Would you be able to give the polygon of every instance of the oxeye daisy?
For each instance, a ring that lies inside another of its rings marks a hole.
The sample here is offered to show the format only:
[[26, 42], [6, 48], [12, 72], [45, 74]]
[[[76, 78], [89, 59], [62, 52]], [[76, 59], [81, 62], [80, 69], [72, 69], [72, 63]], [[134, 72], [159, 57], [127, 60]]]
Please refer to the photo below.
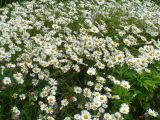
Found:
[[50, 105], [54, 105], [56, 101], [56, 100], [55, 96], [48, 96], [47, 98], [48, 102]]
[[105, 2], [105, 0], [96, 0], [96, 1], [99, 5], [103, 5]]
[[128, 114], [129, 112], [129, 106], [127, 104], [123, 103], [122, 105], [121, 103], [121, 106], [119, 110], [120, 112], [124, 114]]
[[91, 116], [89, 112], [85, 110], [81, 111], [81, 119], [84, 120], [91, 120]]
[[9, 77], [5, 77], [3, 78], [3, 82], [6, 86], [7, 85], [11, 84], [11, 79]]

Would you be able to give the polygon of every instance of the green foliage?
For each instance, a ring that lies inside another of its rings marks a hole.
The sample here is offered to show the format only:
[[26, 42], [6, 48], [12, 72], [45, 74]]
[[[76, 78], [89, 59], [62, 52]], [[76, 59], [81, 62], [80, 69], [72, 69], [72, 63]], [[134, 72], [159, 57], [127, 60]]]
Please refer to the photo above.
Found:
[[0, 0], [0, 7], [3, 7], [14, 2], [18, 2], [21, 3], [19, 2], [30, 1], [32, 0]]
[[[150, 108], [151, 106], [155, 108], [158, 112], [160, 109], [159, 105], [160, 103], [160, 96], [158, 93], [158, 92], [160, 89], [160, 68], [160, 63], [158, 62], [157, 62], [154, 64], [149, 66], [149, 68], [151, 71], [152, 72], [148, 73], [145, 72], [141, 74], [137, 74], [135, 71], [131, 70], [126, 66], [121, 67], [117, 67], [116, 70], [113, 70], [113, 74], [120, 78], [130, 81], [132, 88], [129, 93], [122, 92], [124, 91], [120, 89], [114, 89], [116, 94], [117, 92], [121, 95], [119, 96], [123, 96], [122, 101], [125, 101], [130, 103], [131, 105], [131, 112], [136, 119], [138, 117], [136, 116], [144, 115], [146, 109]], [[131, 119], [130, 116], [129, 118]]]
[[158, 5], [160, 5], [160, 1], [158, 0], [151, 0], [154, 2]]

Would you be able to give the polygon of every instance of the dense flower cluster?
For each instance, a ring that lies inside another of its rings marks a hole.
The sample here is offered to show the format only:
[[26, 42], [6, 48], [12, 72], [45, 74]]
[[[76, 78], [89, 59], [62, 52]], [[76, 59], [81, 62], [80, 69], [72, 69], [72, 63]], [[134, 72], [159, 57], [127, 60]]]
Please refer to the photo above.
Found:
[[[160, 60], [160, 42], [158, 39], [160, 32], [160, 8], [149, 1], [143, 3], [138, 0], [117, 2], [113, 0], [109, 2], [102, 0], [89, 1], [85, 0], [77, 0], [65, 2], [57, 2], [53, 0], [43, 0], [29, 2], [24, 2], [20, 4], [16, 3], [11, 4], [4, 8], [0, 9], [0, 66], [1, 76], [4, 78], [0, 82], [4, 85], [1, 90], [2, 93], [6, 88], [24, 86], [21, 88], [26, 90], [15, 91], [12, 96], [15, 100], [24, 101], [32, 97], [31, 104], [38, 105], [39, 111], [37, 111], [37, 119], [42, 120], [46, 119], [51, 120], [59, 119], [69, 120], [73, 119], [78, 120], [122, 120], [124, 115], [128, 114], [130, 111], [129, 104], [122, 100], [116, 89], [122, 90], [128, 92], [132, 86], [129, 81], [117, 78], [111, 71], [115, 69], [119, 66], [127, 65], [130, 69], [134, 70], [139, 74], [143, 73], [144, 71], [149, 72], [148, 65]], [[19, 105], [15, 103], [11, 110], [13, 114], [13, 119], [17, 120], [21, 112], [21, 110]], [[158, 113], [153, 110], [149, 109], [148, 114], [157, 118]], [[67, 113], [69, 107], [72, 114]]]

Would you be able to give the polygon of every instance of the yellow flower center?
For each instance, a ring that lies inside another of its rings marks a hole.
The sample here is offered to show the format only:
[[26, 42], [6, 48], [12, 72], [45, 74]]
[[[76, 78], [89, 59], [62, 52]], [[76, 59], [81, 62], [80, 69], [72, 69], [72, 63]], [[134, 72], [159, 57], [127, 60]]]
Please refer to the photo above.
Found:
[[88, 115], [86, 113], [84, 116], [84, 119], [88, 119]]

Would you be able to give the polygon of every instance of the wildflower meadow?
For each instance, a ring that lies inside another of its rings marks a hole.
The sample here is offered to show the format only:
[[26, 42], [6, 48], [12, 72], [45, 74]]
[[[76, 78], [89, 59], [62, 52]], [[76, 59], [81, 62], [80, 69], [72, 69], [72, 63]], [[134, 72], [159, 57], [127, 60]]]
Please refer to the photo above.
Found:
[[0, 120], [160, 120], [160, 29], [160, 7], [156, 2], [148, 0], [58, 0], [24, 0], [20, 2], [11, 2], [0, 8]]

